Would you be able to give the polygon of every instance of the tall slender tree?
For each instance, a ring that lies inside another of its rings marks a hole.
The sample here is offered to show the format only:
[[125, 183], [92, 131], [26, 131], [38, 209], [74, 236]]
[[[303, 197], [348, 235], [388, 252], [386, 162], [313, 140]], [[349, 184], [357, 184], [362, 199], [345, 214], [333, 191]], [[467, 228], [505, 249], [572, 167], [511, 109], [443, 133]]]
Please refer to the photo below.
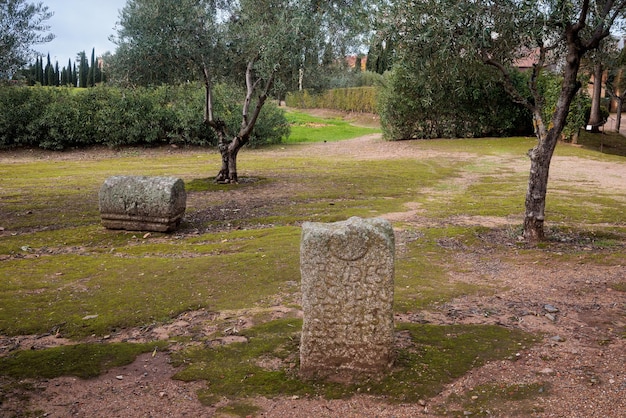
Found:
[[78, 79], [78, 87], [83, 88], [88, 87], [89, 70], [89, 66], [85, 51], [78, 52], [79, 70]]
[[73, 78], [74, 80], [72, 68], [72, 63], [71, 59], [68, 59], [67, 72], [67, 77], [65, 85], [73, 85]]
[[54, 86], [55, 84], [54, 79], [55, 75], [54, 72], [54, 68], [51, 63], [50, 56], [48, 53], [47, 58], [47, 62], [46, 64], [44, 74], [45, 72], [45, 83], [43, 83], [47, 86]]
[[55, 62], [54, 73], [54, 85], [58, 87], [60, 84], [60, 71], [58, 61]]
[[89, 67], [88, 76], [88, 86], [92, 87], [96, 85], [96, 71], [95, 52], [95, 48], [93, 48], [91, 54], [91, 63]]

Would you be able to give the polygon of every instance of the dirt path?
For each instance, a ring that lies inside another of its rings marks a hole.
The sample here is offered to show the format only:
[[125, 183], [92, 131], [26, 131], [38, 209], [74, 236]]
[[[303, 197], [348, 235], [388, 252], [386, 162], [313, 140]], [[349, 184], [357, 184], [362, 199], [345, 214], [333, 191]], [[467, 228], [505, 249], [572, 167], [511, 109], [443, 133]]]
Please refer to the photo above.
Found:
[[[253, 401], [264, 410], [259, 416], [276, 417], [409, 417], [439, 415], [448, 410], [463, 411], [464, 403], [481, 402], [482, 393], [472, 391], [484, 384], [507, 385], [539, 383], [542, 393], [527, 400], [515, 402], [506, 397], [484, 411], [484, 416], [589, 417], [626, 417], [626, 292], [616, 290], [616, 284], [625, 282], [626, 260], [620, 265], [559, 260], [560, 255], [568, 251], [568, 243], [564, 243], [561, 251], [530, 255], [520, 250], [512, 242], [509, 250], [494, 250], [488, 246], [476, 250], [451, 240], [440, 243], [455, 249], [454, 263], [463, 267], [462, 271], [450, 275], [450, 280], [499, 288], [495, 294], [459, 297], [443, 305], [397, 318], [403, 321], [416, 321], [437, 324], [495, 324], [519, 328], [544, 337], [536, 346], [520, 348], [514, 361], [497, 361], [475, 369], [446, 387], [437, 397], [408, 405], [387, 404], [382, 400], [360, 394], [346, 400], [258, 398]], [[86, 381], [70, 377], [28, 382], [35, 387], [29, 407], [47, 417], [212, 417], [217, 408], [201, 406], [195, 391], [206, 386], [204, 382], [186, 383], [170, 379], [176, 370], [170, 365], [167, 353], [140, 356], [132, 365], [112, 370], [97, 378]], [[258, 152], [276, 152], [361, 159], [427, 158], [444, 154], [436, 151], [425, 151], [409, 142], [383, 143], [377, 135], [340, 143], [320, 143], [291, 147], [287, 150], [263, 150]], [[609, 191], [616, 195], [626, 196], [626, 161], [607, 162], [567, 157], [555, 157], [552, 166], [552, 185], [565, 184], [575, 181], [595, 189]], [[205, 327], [212, 314], [199, 311], [186, 313], [169, 325], [148, 330], [129, 330], [113, 338], [142, 340], [163, 339]], [[445, 221], [465, 225], [485, 225], [495, 229], [484, 240], [505, 243], [512, 238], [501, 235], [506, 226], [519, 224], [520, 220], [505, 218], [459, 217]], [[0, 346], [11, 344], [34, 348], [61, 343], [53, 338], [26, 336], [0, 340]], [[391, 220], [419, 228], [424, 221], [410, 204], [405, 212], [385, 215]], [[17, 397], [4, 401], [0, 414], [23, 416], [18, 412], [23, 406]], [[528, 170], [526, 159], [505, 157], [501, 163], [520, 171]], [[455, 153], [446, 157], [458, 159], [476, 158], [468, 153]], [[291, 309], [276, 306], [272, 314], [277, 318]], [[230, 313], [244, 323], [249, 312]]]

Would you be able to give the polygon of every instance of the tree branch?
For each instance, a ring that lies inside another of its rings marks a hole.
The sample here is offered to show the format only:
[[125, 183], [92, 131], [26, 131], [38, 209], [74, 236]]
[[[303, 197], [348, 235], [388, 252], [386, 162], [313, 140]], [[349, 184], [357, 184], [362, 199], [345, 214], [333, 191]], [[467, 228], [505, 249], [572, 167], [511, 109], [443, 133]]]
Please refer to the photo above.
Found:
[[580, 31], [586, 26], [586, 22], [587, 16], [589, 12], [589, 0], [584, 0], [581, 9], [578, 21], [577, 23], [571, 26], [571, 30], [574, 32], [578, 32]]
[[[264, 87], [263, 91], [259, 97], [253, 114], [250, 120], [248, 121], [247, 126], [243, 127], [240, 136], [249, 136], [251, 133], [258, 118], [264, 104], [269, 95], [269, 93], [272, 87], [278, 68], [274, 68]], [[259, 78], [255, 84], [257, 85], [261, 81]]]
[[527, 99], [521, 95], [514, 85], [509, 72], [505, 66], [501, 63], [490, 58], [483, 58], [484, 63], [491, 66], [495, 68], [500, 72], [503, 77], [505, 91], [510, 95], [514, 102], [520, 104], [529, 110], [533, 112], [533, 107], [531, 103], [529, 103]]
[[246, 70], [246, 86], [247, 90], [245, 99], [242, 111], [242, 118], [241, 131], [245, 130], [249, 124], [249, 120], [248, 116], [249, 112], [249, 107], [251, 103], [253, 95], [261, 81], [260, 78], [253, 82], [253, 66], [256, 61], [256, 57], [249, 61]]
[[[615, 7], [613, 0], [609, 0], [605, 5], [600, 19], [596, 27], [590, 40], [584, 44], [586, 50], [590, 50], [598, 48], [601, 41], [610, 35], [610, 29], [618, 18], [623, 12], [626, 7], [626, 1], [621, 0]], [[612, 14], [610, 10], [614, 7]]]

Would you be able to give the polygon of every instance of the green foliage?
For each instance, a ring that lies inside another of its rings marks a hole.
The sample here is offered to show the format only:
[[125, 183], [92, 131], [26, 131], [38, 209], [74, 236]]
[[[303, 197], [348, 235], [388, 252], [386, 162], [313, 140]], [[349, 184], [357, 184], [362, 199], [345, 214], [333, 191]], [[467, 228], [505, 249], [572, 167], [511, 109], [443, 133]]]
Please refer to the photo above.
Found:
[[[317, 381], [303, 381], [298, 378], [297, 372], [300, 320], [284, 319], [267, 323], [241, 332], [249, 341], [208, 349], [200, 346], [174, 354], [174, 363], [184, 368], [174, 377], [185, 381], [202, 379], [209, 381], [209, 388], [200, 392], [200, 399], [215, 400], [217, 395], [231, 398], [257, 396], [285, 396], [294, 395], [323, 396], [327, 398], [342, 398], [350, 396], [362, 389], [371, 395], [381, 395], [394, 402], [414, 402], [436, 394], [445, 384], [488, 361], [510, 358], [521, 345], [529, 345], [534, 342], [533, 335], [496, 326], [457, 325], [449, 326], [398, 324], [397, 330], [406, 342], [405, 347], [398, 350], [394, 367], [390, 374], [378, 380], [367, 380], [349, 385]], [[274, 361], [282, 366], [270, 370], [261, 366], [259, 360]]]
[[[379, 112], [385, 138], [392, 140], [493, 136], [504, 136], [516, 133], [527, 133], [530, 126], [530, 114], [510, 99], [501, 85], [493, 81], [497, 78], [494, 71], [486, 68], [481, 72], [473, 68], [476, 64], [458, 57], [455, 63], [439, 61], [439, 57], [435, 56], [426, 57], [420, 56], [422, 49], [415, 51], [403, 51], [414, 58], [403, 61], [394, 67], [380, 95]], [[443, 78], [440, 74], [444, 67], [448, 73]], [[448, 66], [456, 68], [452, 72]]]
[[166, 343], [158, 342], [157, 343], [135, 344], [124, 343], [106, 344], [82, 344], [62, 346], [40, 350], [24, 350], [15, 352], [8, 356], [0, 358], [0, 374], [16, 378], [53, 378], [63, 376], [76, 376], [84, 379], [96, 377], [108, 369], [132, 363], [138, 355], [165, 347]]
[[0, 79], [11, 78], [15, 71], [27, 63], [36, 53], [33, 49], [34, 45], [48, 42], [53, 39], [54, 35], [45, 33], [50, 29], [45, 22], [54, 14], [42, 3], [33, 3], [22, 0], [5, 0], [0, 3]]
[[369, 71], [374, 72], [379, 74], [383, 74], [387, 71], [391, 70], [393, 64], [394, 52], [394, 42], [388, 35], [387, 39], [383, 39], [379, 34], [371, 42], [367, 57], [366, 68]]
[[4, 87], [0, 86], [0, 148], [4, 148], [14, 146], [32, 146], [38, 139], [36, 126], [38, 121], [47, 105], [54, 102], [56, 98], [56, 93], [50, 89], [42, 88], [33, 89], [27, 88]]
[[353, 88], [332, 89], [318, 94], [306, 90], [288, 93], [286, 97], [286, 102], [287, 106], [299, 108], [321, 108], [338, 110], [350, 112], [360, 112], [375, 113], [377, 108], [377, 88], [373, 87], [357, 87]]
[[179, 0], [175, 2], [168, 0], [129, 0], [120, 12], [120, 19], [115, 40], [117, 50], [110, 63], [110, 73], [114, 82], [133, 85], [156, 86], [165, 83], [180, 83], [189, 80], [199, 81], [202, 69], [200, 56], [209, 59], [222, 59], [220, 43], [222, 37], [216, 25], [216, 1]]
[[290, 136], [291, 128], [284, 111], [274, 104], [270, 103], [263, 106], [258, 121], [255, 125], [253, 132], [250, 139], [250, 147], [256, 147], [266, 145], [277, 144], [282, 142]]
[[[194, 84], [185, 84], [178, 86], [166, 86], [128, 89], [99, 86], [88, 90], [56, 89], [40, 87], [0, 87], [0, 148], [27, 146], [56, 150], [97, 145], [119, 147], [132, 145], [149, 146], [171, 143], [187, 145], [213, 145], [217, 142], [213, 133], [202, 120], [204, 97], [202, 88]], [[283, 111], [270, 102], [264, 109], [253, 132], [250, 145], [255, 146], [278, 143], [289, 134], [289, 127]], [[217, 85], [215, 91], [215, 106], [225, 117], [226, 122], [235, 129], [240, 126], [241, 105], [235, 101], [237, 89], [224, 85]]]
[[[565, 126], [562, 133], [563, 137], [567, 140], [572, 140], [573, 136], [578, 135], [580, 129], [584, 127], [589, 118], [591, 106], [591, 99], [585, 90], [582, 88], [574, 98], [570, 106]], [[563, 80], [562, 76], [549, 72], [542, 72], [537, 84], [540, 94], [544, 101], [543, 106], [543, 120], [550, 121], [556, 109]], [[608, 120], [608, 111], [604, 108], [607, 118]], [[582, 82], [586, 82], [583, 78]]]

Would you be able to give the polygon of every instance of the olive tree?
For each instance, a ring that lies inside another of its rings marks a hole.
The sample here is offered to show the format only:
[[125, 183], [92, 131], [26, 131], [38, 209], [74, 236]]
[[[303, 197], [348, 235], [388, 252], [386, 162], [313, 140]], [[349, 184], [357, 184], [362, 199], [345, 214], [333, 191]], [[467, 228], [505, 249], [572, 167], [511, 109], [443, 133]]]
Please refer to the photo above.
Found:
[[[578, 76], [582, 58], [591, 51], [596, 50], [618, 24], [626, 7], [626, 0], [581, 0], [577, 1], [545, 0], [479, 0], [459, 2], [454, 0], [419, 0], [393, 2], [403, 13], [395, 13], [399, 33], [404, 34], [401, 43], [418, 43], [424, 48], [433, 48], [439, 56], [462, 56], [497, 70], [499, 79], [513, 99], [527, 108], [532, 113], [537, 141], [536, 146], [528, 152], [531, 164], [525, 203], [524, 236], [529, 241], [543, 240], [547, 187], [551, 160], [557, 143], [566, 124], [570, 106], [581, 86]], [[555, 109], [548, 121], [543, 116], [543, 99], [538, 88], [539, 77], [549, 64], [553, 64], [561, 74], [562, 80]], [[513, 76], [517, 60], [530, 57], [534, 59], [529, 85], [530, 97], [515, 86]], [[441, 67], [441, 76], [445, 77], [447, 68]]]
[[0, 4], [0, 78], [10, 78], [19, 69], [31, 61], [36, 52], [32, 49], [34, 45], [48, 42], [55, 38], [53, 34], [47, 33], [49, 29], [45, 22], [53, 15], [43, 3], [29, 3], [23, 0], [2, 0]]
[[[114, 72], [128, 83], [151, 84], [197, 80], [203, 82], [206, 99], [204, 117], [207, 126], [216, 133], [223, 162], [215, 180], [227, 183], [237, 183], [237, 156], [241, 148], [248, 143], [265, 103], [274, 91], [284, 91], [291, 78], [315, 73], [321, 62], [321, 49], [325, 42], [336, 42], [354, 35], [347, 27], [357, 21], [349, 18], [351, 13], [365, 8], [366, 0], [334, 0], [330, 1], [308, 0], [182, 0], [175, 2], [168, 0], [129, 0], [121, 12], [116, 38], [117, 48], [112, 65]], [[215, 86], [225, 80], [242, 87], [240, 124], [233, 129], [216, 110], [213, 101]]]

